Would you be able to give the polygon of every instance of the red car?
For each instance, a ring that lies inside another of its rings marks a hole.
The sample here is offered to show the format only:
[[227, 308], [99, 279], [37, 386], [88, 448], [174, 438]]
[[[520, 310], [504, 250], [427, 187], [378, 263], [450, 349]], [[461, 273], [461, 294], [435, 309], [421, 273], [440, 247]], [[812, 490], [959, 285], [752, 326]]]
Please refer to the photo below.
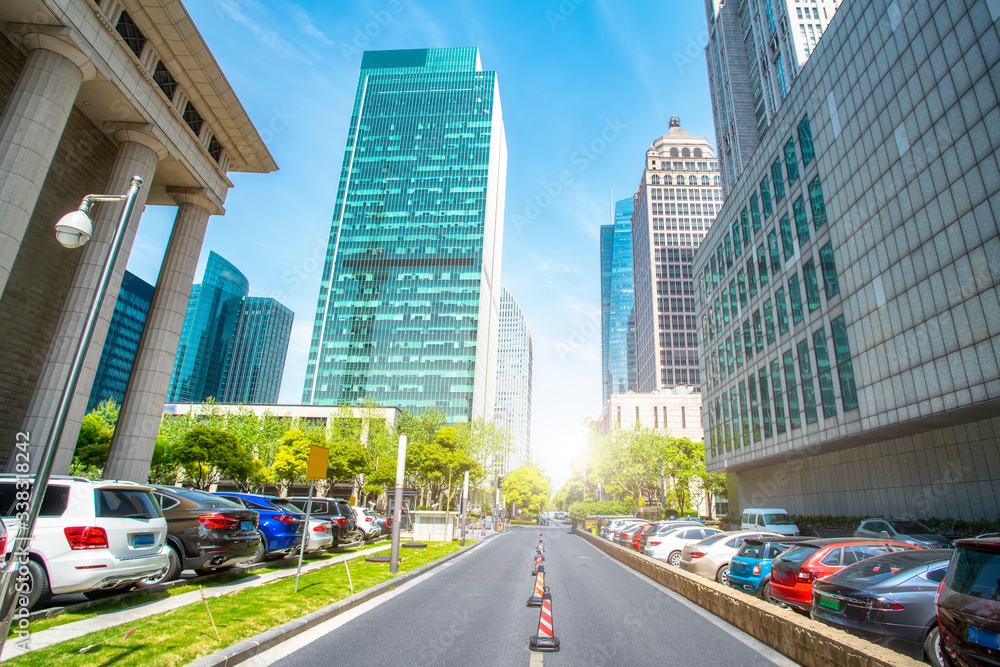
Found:
[[634, 535], [642, 531], [648, 523], [644, 522], [637, 522], [630, 525], [624, 526], [620, 531], [616, 531], [612, 537], [612, 541], [622, 546], [630, 546]]
[[773, 560], [770, 584], [770, 595], [775, 602], [782, 603], [808, 614], [812, 606], [813, 581], [827, 576], [847, 566], [865, 559], [897, 551], [919, 548], [912, 544], [897, 541], [866, 538], [825, 538], [796, 543]]
[[644, 526], [642, 531], [635, 533], [630, 546], [634, 550], [643, 553], [648, 538], [651, 534], [655, 533], [660, 524], [652, 523]]

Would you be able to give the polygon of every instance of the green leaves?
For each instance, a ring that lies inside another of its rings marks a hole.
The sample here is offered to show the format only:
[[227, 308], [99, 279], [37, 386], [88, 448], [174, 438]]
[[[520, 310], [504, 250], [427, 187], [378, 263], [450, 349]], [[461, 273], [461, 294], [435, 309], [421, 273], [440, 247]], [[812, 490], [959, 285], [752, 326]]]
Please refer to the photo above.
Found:
[[538, 467], [530, 465], [518, 468], [506, 476], [503, 485], [503, 493], [505, 494], [508, 507], [516, 504], [525, 514], [536, 515], [544, 509], [550, 496], [550, 481]]

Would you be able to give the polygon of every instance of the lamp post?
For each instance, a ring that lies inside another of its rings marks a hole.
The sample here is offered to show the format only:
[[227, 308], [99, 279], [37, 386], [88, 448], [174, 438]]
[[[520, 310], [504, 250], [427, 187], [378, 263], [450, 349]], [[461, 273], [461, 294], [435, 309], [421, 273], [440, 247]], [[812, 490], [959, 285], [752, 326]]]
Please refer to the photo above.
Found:
[[[82, 247], [91, 239], [92, 223], [88, 214], [93, 203], [124, 201], [124, 207], [112, 240], [109, 255], [104, 265], [66, 382], [62, 392], [49, 435], [41, 455], [35, 476], [18, 474], [18, 489], [30, 489], [29, 500], [15, 504], [19, 523], [11, 557], [0, 575], [0, 591], [3, 597], [0, 603], [0, 652], [8, 636], [18, 595], [16, 583], [27, 578], [27, 548], [48, 484], [57, 448], [65, 427], [66, 420], [84, 362], [127, 229], [143, 179], [134, 175], [126, 195], [88, 195], [84, 197], [78, 210], [64, 215], [55, 226], [57, 240], [66, 248]], [[26, 605], [22, 605], [25, 619], [27, 615]]]

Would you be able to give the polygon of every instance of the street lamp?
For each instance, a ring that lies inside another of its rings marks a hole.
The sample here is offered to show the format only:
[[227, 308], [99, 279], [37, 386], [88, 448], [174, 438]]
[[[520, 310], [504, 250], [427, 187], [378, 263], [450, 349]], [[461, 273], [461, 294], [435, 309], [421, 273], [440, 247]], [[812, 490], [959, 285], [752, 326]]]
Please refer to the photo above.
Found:
[[[27, 548], [47, 487], [57, 449], [79, 378], [87, 351], [91, 342], [114, 269], [143, 180], [138, 176], [133, 176], [129, 190], [125, 195], [88, 195], [83, 198], [79, 209], [63, 216], [55, 226], [57, 241], [66, 248], [82, 247], [91, 239], [92, 224], [89, 214], [92, 203], [125, 201], [123, 210], [112, 240], [109, 255], [104, 265], [68, 376], [60, 398], [51, 429], [34, 476], [26, 474], [18, 474], [18, 489], [24, 487], [30, 489], [29, 500], [15, 504], [19, 521], [12, 554], [0, 575], [0, 591], [3, 597], [0, 605], [0, 652], [9, 633], [15, 606], [23, 607], [24, 619], [27, 615], [26, 604], [15, 605], [19, 598], [16, 583], [27, 578]], [[24, 601], [27, 595], [20, 595]]]

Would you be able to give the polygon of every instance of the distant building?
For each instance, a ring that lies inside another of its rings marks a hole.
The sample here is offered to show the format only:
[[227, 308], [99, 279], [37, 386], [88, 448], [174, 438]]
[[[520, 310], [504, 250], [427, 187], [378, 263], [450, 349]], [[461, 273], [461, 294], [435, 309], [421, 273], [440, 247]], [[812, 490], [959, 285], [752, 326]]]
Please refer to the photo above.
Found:
[[706, 0], [709, 36], [706, 52], [710, 87], [724, 194], [728, 195], [770, 124], [778, 108], [789, 93], [790, 87], [826, 30], [843, 0], [814, 0], [810, 3], [797, 0]]
[[221, 402], [249, 404], [274, 404], [278, 399], [294, 315], [292, 311], [272, 298], [248, 296], [244, 299], [234, 339], [233, 348], [224, 385], [219, 397]]
[[667, 134], [655, 140], [647, 151], [641, 179], [635, 198], [631, 222], [634, 276], [638, 390], [643, 393], [681, 385], [700, 388], [699, 354], [692, 264], [695, 252], [722, 206], [722, 195], [716, 159], [707, 138], [694, 136], [682, 129], [678, 117], [673, 117]]
[[123, 400], [143, 328], [153, 296], [154, 286], [125, 270], [109, 327], [105, 345], [102, 352], [87, 408], [88, 413], [106, 399], [112, 399], [120, 405]]
[[506, 287], [501, 286], [502, 291], [500, 307], [498, 356], [496, 386], [495, 417], [498, 423], [509, 431], [513, 438], [513, 446], [510, 458], [504, 462], [503, 469], [507, 473], [531, 460], [531, 413], [533, 357], [531, 335], [521, 308]]
[[628, 429], [636, 425], [663, 430], [677, 438], [687, 438], [695, 442], [702, 442], [704, 438], [701, 416], [702, 399], [700, 394], [693, 392], [691, 387], [678, 386], [674, 388], [645, 393], [628, 392], [621, 394], [613, 394], [605, 404], [599, 423], [600, 435], [606, 435], [617, 427]]
[[633, 266], [631, 220], [633, 209], [633, 198], [615, 202], [614, 223], [601, 226], [602, 306], [602, 362], [604, 402], [608, 400], [611, 394], [637, 390]]
[[495, 403], [496, 347], [507, 152], [496, 71], [483, 71], [477, 48], [435, 48], [364, 52], [333, 217], [333, 227], [317, 307], [302, 396], [303, 403], [318, 405], [358, 404], [364, 397], [419, 413], [431, 408], [441, 409], [451, 423], [491, 415]]

